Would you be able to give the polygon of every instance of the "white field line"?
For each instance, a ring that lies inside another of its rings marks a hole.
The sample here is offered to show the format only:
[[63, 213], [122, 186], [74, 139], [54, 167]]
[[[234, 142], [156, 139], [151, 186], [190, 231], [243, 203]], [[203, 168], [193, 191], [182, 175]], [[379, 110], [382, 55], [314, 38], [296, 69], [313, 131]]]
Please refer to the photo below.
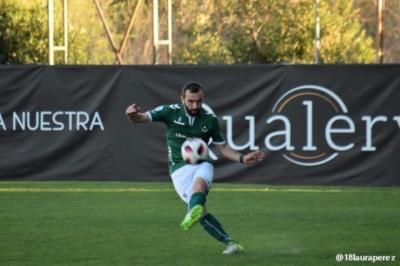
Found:
[[158, 189], [136, 188], [103, 188], [105, 189], [97, 188], [15, 188], [9, 187], [11, 188], [0, 188], [0, 193], [9, 192], [19, 192], [17, 193], [26, 192], [59, 192], [66, 193], [64, 192], [81, 193], [85, 193], [89, 192], [102, 193], [102, 192], [107, 193], [134, 192], [167, 192], [174, 191], [171, 189]]
[[[171, 188], [162, 189], [144, 188], [50, 188], [40, 187], [36, 188], [20, 187], [4, 187], [0, 189], [0, 193], [128, 193], [149, 193], [170, 192], [175, 191]], [[329, 193], [352, 192], [371, 192], [382, 191], [369, 188], [368, 190], [356, 189], [334, 189], [326, 188], [328, 189], [318, 188], [213, 188], [212, 191], [223, 192], [289, 192], [312, 193]], [[395, 192], [393, 191], [386, 191], [389, 192]]]

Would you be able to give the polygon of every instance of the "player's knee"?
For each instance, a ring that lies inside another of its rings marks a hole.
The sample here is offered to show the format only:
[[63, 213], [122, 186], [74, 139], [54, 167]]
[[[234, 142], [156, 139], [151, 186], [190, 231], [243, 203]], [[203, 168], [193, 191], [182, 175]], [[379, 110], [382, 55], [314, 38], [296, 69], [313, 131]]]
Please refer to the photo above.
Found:
[[208, 188], [208, 184], [207, 183], [203, 178], [199, 177], [197, 177], [193, 185], [193, 192], [199, 192], [206, 193]]

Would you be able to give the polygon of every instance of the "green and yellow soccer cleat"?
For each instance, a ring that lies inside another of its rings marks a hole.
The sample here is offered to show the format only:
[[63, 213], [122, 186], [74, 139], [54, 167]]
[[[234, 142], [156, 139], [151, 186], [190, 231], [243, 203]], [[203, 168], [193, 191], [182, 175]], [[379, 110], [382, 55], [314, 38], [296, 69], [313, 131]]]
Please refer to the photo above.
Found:
[[195, 205], [185, 216], [183, 220], [180, 225], [183, 230], [189, 230], [195, 223], [199, 221], [203, 214], [204, 208], [202, 205]]

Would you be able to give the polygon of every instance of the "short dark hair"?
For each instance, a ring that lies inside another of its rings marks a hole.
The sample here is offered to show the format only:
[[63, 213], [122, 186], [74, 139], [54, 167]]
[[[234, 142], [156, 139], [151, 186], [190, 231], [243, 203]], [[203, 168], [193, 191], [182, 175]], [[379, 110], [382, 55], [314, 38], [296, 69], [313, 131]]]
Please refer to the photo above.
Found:
[[203, 91], [203, 86], [199, 83], [194, 81], [190, 81], [190, 82], [185, 83], [183, 87], [182, 88], [182, 95], [186, 95], [185, 94], [186, 91], [190, 91], [192, 93], [196, 93], [200, 91]]

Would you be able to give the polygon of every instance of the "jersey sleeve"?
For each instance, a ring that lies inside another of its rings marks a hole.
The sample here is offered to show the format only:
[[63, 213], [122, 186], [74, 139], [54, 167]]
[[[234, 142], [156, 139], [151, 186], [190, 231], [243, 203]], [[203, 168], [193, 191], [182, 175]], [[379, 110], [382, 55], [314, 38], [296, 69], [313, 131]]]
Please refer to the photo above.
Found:
[[170, 111], [168, 106], [164, 105], [157, 107], [152, 110], [148, 111], [147, 113], [150, 118], [152, 122], [162, 122], [167, 123], [168, 121], [169, 113]]
[[212, 143], [217, 144], [224, 144], [225, 142], [224, 136], [220, 130], [220, 128], [219, 123], [217, 118], [215, 118], [214, 123], [213, 129], [211, 137], [212, 139]]

